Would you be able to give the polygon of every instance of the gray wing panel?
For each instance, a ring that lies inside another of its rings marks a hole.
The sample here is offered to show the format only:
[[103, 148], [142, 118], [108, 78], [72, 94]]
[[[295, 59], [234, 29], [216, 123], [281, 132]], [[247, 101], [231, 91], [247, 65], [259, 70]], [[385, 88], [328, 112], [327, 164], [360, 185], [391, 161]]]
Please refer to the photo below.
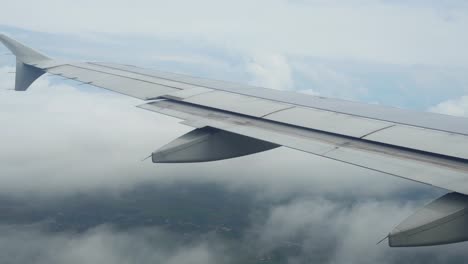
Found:
[[381, 130], [364, 137], [364, 139], [402, 147], [411, 148], [433, 153], [436, 153], [448, 156], [457, 157], [468, 160], [468, 137], [463, 135], [444, 132], [403, 125], [396, 125], [385, 129]]
[[55, 66], [43, 69], [51, 74], [56, 75], [75, 80], [102, 88], [141, 99], [148, 99], [168, 94], [174, 92], [179, 91], [180, 89], [156, 82], [155, 80], [146, 78], [138, 78], [141, 76], [126, 74], [118, 74], [111, 72], [99, 71], [92, 68], [87, 68], [82, 64], [65, 64], [63, 65]]
[[[359, 104], [346, 101], [336, 101], [336, 107], [342, 107], [353, 104], [357, 105], [356, 109], [366, 110], [367, 117], [356, 115], [354, 111], [344, 113], [339, 111], [323, 110], [314, 103], [333, 100], [304, 95], [300, 95], [301, 100], [308, 99], [313, 107], [298, 106], [296, 99], [291, 100], [290, 94], [266, 89], [201, 79], [169, 73], [158, 72], [151, 74], [138, 68], [111, 66], [92, 63], [70, 63], [62, 65], [51, 64], [52, 66], [43, 65], [43, 69], [49, 73], [58, 75], [142, 99], [163, 98], [169, 98], [201, 106], [264, 119], [291, 125], [357, 138], [363, 138], [371, 141], [429, 152], [468, 160], [468, 136], [462, 133], [464, 128], [468, 123], [466, 119], [426, 113], [418, 113], [418, 117], [409, 125], [403, 125], [413, 113], [399, 109]], [[372, 114], [387, 112], [395, 118], [373, 118]], [[283, 101], [267, 99], [278, 93], [285, 96]], [[420, 126], [422, 121], [429, 122], [433, 128], [429, 128]], [[456, 129], [452, 126], [442, 127], [448, 122], [454, 124], [463, 129]], [[402, 118], [394, 122], [397, 111]]]
[[377, 171], [437, 186], [462, 193], [468, 194], [468, 119], [427, 113], [422, 113], [400, 109], [325, 98], [200, 78], [113, 64], [63, 62], [54, 60], [1, 34], [0, 39], [18, 58], [16, 90], [25, 90], [43, 71], [145, 100], [170, 97], [170, 101], [158, 101], [145, 106], [143, 108], [184, 119], [184, 123], [197, 127], [211, 126], [216, 128], [300, 150], [317, 155]]
[[104, 63], [99, 63], [99, 65], [110, 68], [120, 69], [126, 71], [138, 73], [156, 77], [199, 86], [212, 89], [247, 95], [294, 105], [324, 110], [391, 122], [396, 123], [443, 131], [468, 135], [468, 118], [456, 117], [438, 114], [414, 111], [379, 105], [374, 105], [356, 102], [315, 96], [286, 91], [281, 91], [258, 87], [221, 81], [199, 78], [185, 75], [140, 68], [134, 66]]
[[372, 142], [366, 140], [350, 138], [318, 131], [289, 126], [279, 123], [269, 122], [261, 119], [224, 112], [218, 112], [188, 104], [172, 101], [159, 101], [139, 106], [142, 108], [183, 119], [185, 124], [197, 127], [209, 126], [250, 137], [255, 138], [342, 162], [367, 169], [423, 183], [458, 192], [468, 194], [468, 164], [463, 161], [432, 155], [428, 153], [415, 152], [411, 150]]
[[[158, 72], [150, 73], [135, 67], [95, 64], [97, 63], [71, 63], [60, 65], [54, 64], [50, 65], [50, 60], [47, 65], [36, 65], [47, 72], [146, 100], [157, 98], [168, 98], [210, 108], [264, 119], [285, 124], [357, 138], [362, 138], [371, 141], [464, 159], [468, 159], [468, 137], [465, 133], [465, 128], [468, 123], [466, 119], [426, 113], [419, 113], [393, 108], [360, 104], [352, 102], [327, 99], [312, 96], [295, 94], [293, 98], [290, 93], [261, 88], [202, 79], [175, 74]], [[331, 102], [336, 102], [336, 107], [325, 110], [320, 107]], [[308, 107], [300, 106], [307, 100]], [[376, 118], [375, 113], [383, 114]], [[348, 111], [342, 111], [345, 107]]]
[[359, 138], [374, 132], [394, 125], [393, 123], [372, 119], [338, 113], [310, 108], [298, 107], [294, 107], [286, 110], [272, 113], [264, 117], [265, 119], [292, 125], [338, 134]]
[[262, 117], [271, 113], [293, 107], [294, 106], [282, 103], [238, 94], [219, 91], [215, 91], [192, 96], [183, 100], [185, 102], [204, 106], [241, 114], [258, 117]]

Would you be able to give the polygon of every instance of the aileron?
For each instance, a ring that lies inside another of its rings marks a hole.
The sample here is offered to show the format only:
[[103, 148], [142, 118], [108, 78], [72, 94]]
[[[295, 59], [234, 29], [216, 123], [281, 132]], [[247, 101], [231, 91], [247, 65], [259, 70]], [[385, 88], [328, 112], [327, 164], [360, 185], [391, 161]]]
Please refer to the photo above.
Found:
[[376, 120], [352, 116], [333, 112], [301, 107], [295, 107], [283, 111], [279, 111], [266, 116], [265, 119], [297, 126], [309, 128], [358, 138], [377, 130], [385, 128], [393, 123]]
[[387, 144], [416, 149], [424, 151], [468, 160], [468, 136], [463, 135], [431, 130], [415, 127], [400, 125], [396, 125], [386, 129], [382, 130], [364, 137], [367, 140], [379, 142]]

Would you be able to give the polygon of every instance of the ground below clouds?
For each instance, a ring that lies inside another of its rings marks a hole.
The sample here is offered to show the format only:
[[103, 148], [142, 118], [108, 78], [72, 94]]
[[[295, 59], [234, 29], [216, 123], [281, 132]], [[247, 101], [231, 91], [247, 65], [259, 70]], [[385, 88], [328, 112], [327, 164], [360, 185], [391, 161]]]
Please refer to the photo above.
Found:
[[236, 190], [228, 189], [219, 184], [184, 181], [167, 184], [143, 184], [121, 192], [107, 191], [76, 193], [72, 195], [12, 198], [4, 195], [0, 200], [0, 258], [7, 263], [155, 263], [349, 263], [465, 263], [468, 255], [464, 249], [467, 244], [461, 244], [442, 247], [407, 249], [390, 249], [385, 244], [375, 245], [376, 237], [385, 235], [398, 219], [406, 216], [414, 209], [411, 202], [405, 203], [390, 199], [378, 200], [351, 198], [346, 200], [301, 193], [279, 199], [258, 194], [259, 190], [250, 189]]

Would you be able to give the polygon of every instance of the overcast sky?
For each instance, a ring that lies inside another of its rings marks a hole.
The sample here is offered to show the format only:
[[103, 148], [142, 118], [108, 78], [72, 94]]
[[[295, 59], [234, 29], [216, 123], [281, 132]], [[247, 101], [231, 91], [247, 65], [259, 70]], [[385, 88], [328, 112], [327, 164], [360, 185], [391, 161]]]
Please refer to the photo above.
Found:
[[[0, 11], [0, 31], [28, 44], [52, 56], [71, 59], [118, 62], [280, 89], [461, 116], [468, 116], [468, 4], [464, 1], [278, 1], [115, 1], [70, 1], [66, 0], [22, 1], [3, 2]], [[284, 148], [237, 159], [203, 164], [155, 164], [139, 161], [160, 146], [191, 130], [175, 119], [135, 108], [142, 101], [43, 75], [27, 92], [17, 93], [9, 90], [14, 84], [14, 57], [2, 54], [9, 52], [0, 46], [0, 189], [0, 194], [15, 197], [35, 195], [59, 197], [73, 193], [103, 191], [120, 192], [142, 183], [169, 183], [186, 179], [219, 183], [229, 190], [253, 190], [260, 199], [270, 202], [283, 197], [294, 197], [289, 203], [273, 207], [268, 218], [250, 223], [259, 235], [252, 239], [265, 250], [269, 241], [280, 240], [297, 233], [306, 233], [302, 246], [304, 257], [318, 248], [327, 253], [329, 263], [350, 263], [401, 262], [403, 257], [417, 262], [458, 260], [462, 262], [468, 258], [464, 243], [428, 249], [397, 250], [373, 245], [414, 210], [444, 193], [440, 190], [322, 159]], [[89, 262], [127, 263], [122, 250], [135, 243], [148, 249], [136, 252], [140, 259], [171, 263], [223, 263], [219, 256], [227, 253], [210, 242], [173, 250], [164, 250], [155, 244], [161, 254], [148, 255], [151, 236], [173, 236], [162, 230], [138, 230], [126, 234], [104, 226], [82, 236], [47, 234], [30, 227], [12, 230], [1, 227], [0, 248], [31, 241], [28, 254], [22, 255], [24, 261], [37, 250], [60, 251], [60, 255], [44, 254], [43, 262], [79, 263], [77, 248], [89, 253]], [[103, 250], [95, 250], [96, 241], [103, 241]], [[316, 246], [325, 241], [326, 247]]]

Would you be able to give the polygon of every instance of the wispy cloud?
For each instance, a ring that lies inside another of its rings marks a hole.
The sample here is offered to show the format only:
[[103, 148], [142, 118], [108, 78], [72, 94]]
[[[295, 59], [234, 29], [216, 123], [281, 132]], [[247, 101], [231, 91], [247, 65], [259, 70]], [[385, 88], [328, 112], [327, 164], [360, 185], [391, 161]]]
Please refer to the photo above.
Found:
[[[339, 1], [323, 3], [323, 1], [238, 1], [229, 3], [210, 0], [205, 0], [194, 3], [183, 1], [140, 1], [136, 4], [125, 1], [83, 1], [78, 4], [72, 1], [38, 1], [5, 2], [0, 11], [0, 24], [26, 28], [33, 30], [71, 34], [99, 34], [108, 33], [130, 36], [145, 35], [159, 36], [165, 39], [177, 39], [181, 41], [197, 40], [234, 49], [247, 51], [268, 49], [278, 53], [360, 59], [389, 63], [447, 65], [466, 65], [468, 58], [466, 50], [468, 39], [464, 33], [468, 22], [467, 8], [466, 4], [448, 4], [428, 3], [411, 4], [401, 1], [357, 1], [346, 3]], [[35, 12], [24, 12], [24, 6]], [[447, 11], [453, 19], [447, 20]]]
[[15, 264], [30, 262], [41, 264], [70, 263], [86, 263], [117, 264], [135, 263], [196, 264], [227, 263], [228, 257], [224, 256], [221, 246], [211, 243], [202, 241], [193, 244], [183, 245], [177, 242], [179, 238], [169, 232], [156, 228], [137, 228], [130, 231], [119, 231], [107, 226], [100, 226], [80, 234], [66, 233], [48, 233], [37, 228], [8, 226], [0, 226], [0, 246], [1, 250], [0, 257], [4, 262]]
[[444, 114], [456, 116], [468, 117], [468, 96], [463, 96], [461, 97], [456, 99], [444, 101], [430, 108], [429, 111]]
[[291, 90], [294, 88], [294, 84], [292, 76], [292, 71], [286, 57], [279, 54], [272, 54], [263, 53], [259, 54], [255, 54], [252, 58], [247, 64], [247, 72], [251, 74], [252, 78], [251, 84], [258, 86], [281, 90]]

